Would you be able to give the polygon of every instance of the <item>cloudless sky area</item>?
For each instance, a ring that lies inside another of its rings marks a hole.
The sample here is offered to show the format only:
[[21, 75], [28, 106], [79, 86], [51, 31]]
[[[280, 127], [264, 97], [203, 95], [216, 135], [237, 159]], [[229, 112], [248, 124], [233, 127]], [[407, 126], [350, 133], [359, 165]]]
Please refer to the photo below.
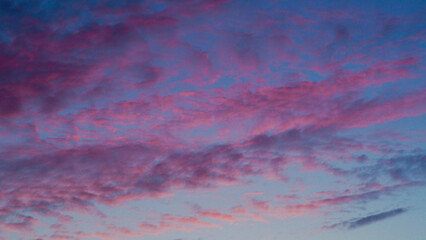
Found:
[[343, 240], [426, 240], [426, 0], [326, 0], [320, 1], [248, 0], [0, 0], [0, 240]]

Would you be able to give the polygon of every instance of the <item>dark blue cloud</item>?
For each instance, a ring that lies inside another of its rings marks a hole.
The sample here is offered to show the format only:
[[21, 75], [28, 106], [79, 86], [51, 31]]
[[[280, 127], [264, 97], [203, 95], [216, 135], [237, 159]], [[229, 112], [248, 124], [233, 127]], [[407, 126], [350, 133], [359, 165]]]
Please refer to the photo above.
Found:
[[348, 221], [346, 221], [328, 226], [322, 227], [325, 229], [344, 228], [349, 229], [353, 229], [364, 226], [372, 224], [376, 222], [384, 220], [388, 218], [396, 216], [406, 212], [408, 210], [405, 208], [398, 208], [389, 211], [383, 212], [377, 214], [371, 215], [365, 217], [353, 219]]

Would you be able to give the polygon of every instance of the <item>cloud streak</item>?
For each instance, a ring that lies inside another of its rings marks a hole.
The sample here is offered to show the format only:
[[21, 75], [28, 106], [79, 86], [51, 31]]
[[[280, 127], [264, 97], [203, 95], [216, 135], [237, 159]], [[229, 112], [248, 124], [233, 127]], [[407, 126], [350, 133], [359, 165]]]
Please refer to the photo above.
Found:
[[407, 212], [407, 208], [398, 208], [391, 210], [387, 211], [376, 214], [363, 217], [340, 223], [339, 223], [329, 226], [323, 227], [326, 229], [331, 229], [339, 227], [344, 227], [350, 230], [376, 223], [376, 222], [385, 220], [386, 219], [397, 216], [406, 212]]

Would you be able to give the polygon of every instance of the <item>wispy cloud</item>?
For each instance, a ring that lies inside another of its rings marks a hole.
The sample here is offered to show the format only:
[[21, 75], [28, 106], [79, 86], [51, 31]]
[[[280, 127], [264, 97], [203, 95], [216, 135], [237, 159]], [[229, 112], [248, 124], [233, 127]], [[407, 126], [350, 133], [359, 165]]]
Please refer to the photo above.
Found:
[[[120, 235], [165, 234], [175, 231], [206, 229], [214, 231], [226, 224], [239, 224], [243, 221], [267, 222], [268, 218], [306, 215], [323, 210], [338, 215], [334, 208], [380, 201], [382, 196], [424, 183], [426, 174], [423, 124], [412, 124], [412, 119], [423, 119], [426, 113], [424, 34], [424, 18], [420, 7], [410, 2], [402, 13], [396, 6], [371, 8], [354, 1], [343, 8], [327, 0], [317, 5], [298, 1], [291, 4], [280, 1], [210, 0], [188, 0], [24, 1], [0, 0], [0, 239], [11, 232], [38, 236], [42, 239], [85, 239], [94, 237], [120, 239]], [[140, 213], [133, 226], [109, 228], [129, 214], [130, 203], [144, 204], [150, 200], [166, 201], [165, 196], [171, 201], [160, 213]], [[209, 199], [197, 202], [199, 209], [183, 208], [189, 200], [181, 196], [186, 190], [195, 195], [208, 190]], [[209, 204], [219, 191], [237, 186], [245, 191], [235, 191], [231, 200]], [[87, 230], [80, 221], [87, 214], [94, 218], [86, 224], [95, 230]], [[366, 218], [353, 226], [373, 221]], [[60, 223], [49, 228], [45, 222]]]
[[327, 229], [340, 228], [342, 227], [348, 229], [354, 229], [360, 227], [361, 227], [372, 224], [376, 222], [384, 220], [388, 218], [394, 217], [406, 212], [408, 210], [405, 208], [398, 208], [392, 210], [372, 215], [343, 222], [328, 226], [325, 226], [322, 228]]

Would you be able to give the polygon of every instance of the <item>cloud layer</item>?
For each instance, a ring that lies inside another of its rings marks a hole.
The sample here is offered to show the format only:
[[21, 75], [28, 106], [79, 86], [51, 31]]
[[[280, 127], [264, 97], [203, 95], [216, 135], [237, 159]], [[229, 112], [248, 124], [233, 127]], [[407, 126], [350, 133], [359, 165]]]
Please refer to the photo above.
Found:
[[[426, 181], [425, 131], [422, 122], [426, 112], [424, 26], [425, 18], [420, 11], [425, 3], [406, 3], [401, 11], [352, 3], [337, 6], [330, 0], [319, 6], [309, 1], [289, 4], [279, 1], [190, 0], [180, 1], [110, 1], [1, 1], [0, 11], [0, 239], [116, 239], [161, 236], [178, 232], [216, 231], [226, 226], [268, 222], [274, 219], [320, 215], [323, 223], [329, 216], [340, 216], [335, 206], [351, 212], [354, 206], [365, 205], [413, 188], [422, 188]], [[206, 190], [211, 198], [236, 185], [243, 193], [210, 207], [207, 200], [197, 200], [179, 195], [188, 190], [195, 195]], [[351, 229], [406, 212], [404, 207], [338, 224]], [[163, 210], [150, 206], [127, 226], [120, 224], [133, 213], [129, 209], [135, 201], [141, 205], [168, 200], [178, 205]], [[265, 181], [275, 187], [263, 189], [257, 186]]]

